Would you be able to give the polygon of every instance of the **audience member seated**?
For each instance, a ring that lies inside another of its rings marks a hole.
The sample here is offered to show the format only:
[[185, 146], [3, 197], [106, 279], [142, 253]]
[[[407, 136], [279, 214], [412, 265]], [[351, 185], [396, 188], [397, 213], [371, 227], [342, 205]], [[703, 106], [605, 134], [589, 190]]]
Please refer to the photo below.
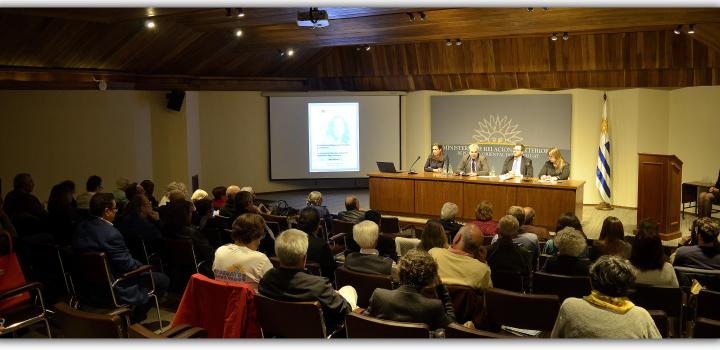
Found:
[[192, 223], [198, 230], [202, 232], [206, 225], [208, 220], [212, 218], [213, 216], [212, 201], [208, 198], [198, 200], [194, 201], [193, 202], [196, 210], [193, 212]]
[[228, 199], [228, 197], [226, 193], [227, 189], [225, 186], [220, 186], [213, 188], [212, 192], [213, 196], [213, 200], [212, 202], [214, 211], [215, 210], [220, 210], [225, 204], [225, 203]]
[[257, 203], [256, 198], [256, 194], [255, 190], [251, 187], [250, 186], [246, 186], [242, 188], [241, 187], [241, 192], [247, 192], [251, 194], [251, 196], [254, 208], [254, 212], [261, 214], [271, 214], [272, 211], [263, 204], [261, 203]]
[[322, 276], [327, 278], [333, 283], [335, 279], [334, 275], [336, 267], [334, 256], [327, 242], [320, 234], [319, 230], [320, 218], [319, 214], [315, 208], [307, 207], [300, 211], [296, 228], [304, 232], [308, 235], [308, 241], [307, 260], [318, 263], [320, 266]]
[[635, 270], [628, 260], [614, 255], [606, 255], [600, 257], [590, 268], [590, 278], [592, 289], [591, 295], [586, 296], [582, 299], [569, 297], [562, 304], [551, 335], [552, 338], [590, 338], [645, 339], [650, 338], [657, 339], [662, 338], [650, 314], [643, 308], [635, 305], [627, 298], [635, 282]]
[[545, 241], [549, 239], [549, 232], [546, 228], [539, 226], [533, 225], [534, 219], [536, 214], [535, 210], [531, 207], [523, 207], [523, 209], [525, 216], [524, 224], [520, 227], [522, 232], [527, 232], [532, 233], [536, 235], [540, 241]]
[[463, 225], [455, 220], [456, 217], [459, 211], [457, 204], [450, 202], [445, 202], [441, 208], [440, 221], [445, 231], [448, 236], [448, 241], [453, 241], [455, 236], [460, 229]]
[[[583, 233], [583, 236], [585, 236], [580, 220], [578, 219], [576, 215], [570, 212], [566, 212], [559, 217], [555, 227], [555, 232], [558, 232], [564, 228], [569, 226], [574, 228], [579, 231]], [[543, 253], [549, 255], [554, 255], [558, 252], [554, 244], [553, 239], [550, 239], [546, 242]]]
[[[440, 281], [438, 274], [438, 265], [433, 258], [425, 250], [413, 249], [405, 254], [398, 263], [399, 287], [393, 290], [389, 290], [381, 288], [375, 289], [370, 299], [369, 305], [364, 314], [382, 319], [402, 322], [427, 323], [433, 330], [445, 328], [449, 324], [455, 321], [455, 316], [450, 296], [447, 289]], [[429, 298], [422, 295], [421, 291], [427, 287], [434, 287], [439, 299]]]
[[219, 214], [222, 216], [228, 217], [234, 220], [239, 214], [235, 212], [237, 206], [235, 202], [235, 196], [241, 192], [239, 186], [233, 185], [227, 186], [226, 195], [226, 200], [222, 208], [220, 209]]
[[[168, 192], [164, 198], [166, 198], [170, 201], [167, 203], [174, 201], [186, 201], [186, 193], [181, 190], [176, 189]], [[166, 221], [167, 214], [169, 210], [167, 204], [158, 207], [157, 211], [159, 214], [160, 218], [163, 222]]]
[[490, 268], [494, 271], [513, 272], [521, 274], [523, 276], [529, 276], [532, 269], [533, 259], [532, 254], [522, 246], [514, 242], [517, 237], [519, 230], [519, 222], [513, 215], [506, 215], [498, 221], [498, 233], [499, 239], [488, 248], [487, 255], [487, 261]]
[[580, 258], [580, 256], [586, 249], [586, 240], [582, 234], [577, 230], [571, 227], [566, 227], [556, 234], [555, 239], [555, 243], [557, 247], [558, 254], [548, 259], [541, 270], [548, 273], [573, 276], [588, 276], [589, 272], [589, 260]]
[[191, 196], [191, 201], [195, 202], [195, 201], [208, 198], [208, 193], [204, 190], [200, 189], [196, 189]]
[[[260, 294], [275, 299], [283, 301], [317, 301], [321, 304], [327, 329], [334, 329], [344, 322], [345, 315], [353, 310], [357, 304], [357, 293], [352, 286], [345, 286], [336, 292], [327, 278], [308, 274], [304, 270], [307, 256], [308, 240], [307, 234], [297, 229], [290, 229], [281, 233], [276, 239], [275, 250], [280, 266], [269, 270], [260, 281], [258, 290]], [[277, 317], [288, 317], [285, 315], [277, 315]]]
[[216, 280], [240, 282], [248, 282], [257, 292], [259, 280], [273, 267], [271, 262], [267, 256], [257, 250], [263, 237], [265, 236], [265, 221], [260, 215], [252, 213], [246, 213], [239, 216], [233, 223], [231, 236], [234, 242], [220, 247], [216, 251], [212, 269]]
[[158, 202], [154, 195], [155, 183], [150, 180], [146, 180], [141, 181], [140, 185], [143, 189], [151, 204], [153, 208], [157, 208], [159, 203]]
[[333, 218], [326, 206], [322, 205], [323, 203], [323, 198], [321, 192], [317, 191], [312, 191], [308, 196], [306, 201], [307, 205], [306, 207], [312, 207], [316, 209], [321, 218], [324, 218], [326, 226], [326, 229], [330, 230]]
[[360, 251], [351, 253], [346, 256], [345, 265], [348, 269], [359, 272], [373, 274], [390, 275], [392, 271], [393, 260], [389, 258], [379, 255], [379, 251], [376, 249], [379, 235], [379, 228], [377, 224], [369, 220], [365, 220], [353, 226], [353, 239], [357, 242], [360, 247]]
[[444, 229], [442, 224], [438, 221], [432, 220], [428, 220], [425, 225], [423, 230], [418, 248], [428, 251], [433, 248], [438, 248], [447, 249], [449, 246], [446, 233]]
[[[519, 227], [517, 236], [512, 240], [515, 244], [520, 246], [531, 253], [533, 261], [537, 259], [540, 253], [538, 236], [533, 233], [523, 231], [521, 227]], [[515, 217], [518, 223], [525, 223], [525, 213], [522, 207], [516, 206], [511, 206], [506, 214]], [[496, 234], [491, 243], [495, 243], [500, 236]]]
[[127, 188], [130, 183], [127, 178], [118, 178], [116, 181], [116, 188], [112, 192], [115, 198], [118, 205], [119, 210], [122, 210], [128, 202], [129, 198], [127, 198], [125, 192]]
[[[395, 242], [393, 238], [385, 235], [380, 230], [379, 234], [377, 246], [380, 255], [387, 257], [395, 261], [398, 259]], [[368, 220], [374, 222], [380, 228], [382, 216], [380, 212], [376, 210], [368, 210], [365, 214], [364, 220]], [[359, 252], [360, 248], [358, 245], [354, 251]], [[352, 240], [353, 243], [358, 244]]]
[[66, 180], [52, 187], [48, 201], [48, 226], [55, 242], [62, 245], [70, 245], [73, 233], [81, 218], [78, 214], [74, 205], [73, 191]]
[[[75, 232], [72, 243], [73, 249], [77, 252], [102, 252], [106, 253], [112, 274], [117, 277], [122, 274], [136, 269], [142, 265], [139, 261], [133, 258], [125, 244], [121, 233], [111, 225], [118, 208], [111, 193], [97, 193], [90, 199], [90, 212], [91, 218], [80, 223]], [[121, 302], [133, 306], [132, 321], [137, 322], [142, 321], [153, 304], [147, 295], [147, 282], [142, 280], [151, 277], [146, 273], [138, 278], [123, 281], [118, 287], [118, 296]], [[150, 272], [154, 281], [156, 296], [163, 296], [170, 282], [166, 275], [156, 272]]]
[[658, 224], [652, 219], [644, 219], [640, 224], [634, 240], [632, 246], [630, 261], [637, 270], [636, 283], [650, 285], [677, 287], [679, 286], [678, 280], [672, 265], [667, 261], [658, 232], [659, 228]]
[[170, 197], [170, 193], [174, 191], [178, 191], [182, 192], [185, 199], [189, 198], [188, 190], [185, 184], [181, 182], [177, 182], [173, 181], [174, 182], [169, 183], [166, 189], [165, 195], [160, 199], [159, 206], [165, 206], [168, 202], [172, 200]]
[[13, 190], [6, 195], [3, 207], [5, 212], [11, 220], [18, 234], [27, 235], [33, 235], [45, 231], [45, 227], [48, 214], [38, 198], [32, 194], [35, 184], [30, 174], [24, 173], [20, 173], [15, 176], [13, 180]]
[[[133, 183], [128, 184], [124, 192], [125, 192], [125, 196], [128, 200], [128, 201], [135, 197], [135, 196], [139, 194], [147, 197], [146, 193], [145, 188], [138, 184], [133, 182]], [[148, 196], [148, 200], [150, 201], [152, 207], [152, 202]]]
[[86, 185], [86, 191], [78, 196], [77, 201], [77, 207], [80, 209], [88, 210], [89, 208], [91, 198], [97, 193], [102, 193], [103, 189], [102, 183], [102, 179], [97, 175], [93, 175], [88, 178]]
[[125, 209], [125, 214], [120, 221], [118, 229], [126, 237], [133, 237], [141, 239], [148, 243], [154, 240], [162, 237], [162, 223], [157, 212], [153, 210], [152, 206], [148, 198], [143, 195], [134, 195], [128, 204]]
[[475, 213], [476, 221], [472, 221], [468, 223], [475, 226], [482, 232], [484, 236], [495, 236], [497, 232], [497, 222], [493, 220], [493, 207], [491, 203], [487, 201], [482, 201], [475, 207]]
[[209, 272], [214, 256], [214, 250], [206, 237], [197, 230], [191, 226], [192, 210], [192, 203], [184, 199], [174, 199], [167, 203], [166, 216], [163, 229], [163, 235], [165, 238], [178, 239], [190, 239], [192, 240], [197, 262], [205, 261], [208, 262], [202, 266], [207, 269], [199, 271], [204, 274], [211, 276]]
[[590, 260], [596, 260], [599, 256], [606, 255], [616, 255], [628, 259], [632, 248], [630, 244], [624, 240], [624, 230], [622, 222], [617, 218], [613, 216], [609, 216], [604, 220], [600, 234], [599, 239], [594, 241], [592, 249], [590, 252]]
[[720, 244], [718, 241], [719, 225], [711, 218], [705, 217], [697, 220], [695, 225], [697, 245], [678, 247], [673, 265], [702, 269], [709, 269], [720, 270]]
[[339, 212], [337, 215], [337, 219], [348, 222], [355, 224], [358, 223], [364, 219], [365, 212], [360, 210], [360, 203], [357, 197], [350, 195], [345, 198], [345, 205], [346, 211]]
[[438, 267], [438, 274], [443, 284], [448, 285], [457, 285], [468, 286], [478, 290], [492, 288], [491, 273], [489, 266], [484, 262], [483, 235], [481, 231], [473, 225], [466, 225], [460, 229], [456, 235], [452, 246], [446, 249], [437, 247], [430, 249], [429, 254], [437, 261]]

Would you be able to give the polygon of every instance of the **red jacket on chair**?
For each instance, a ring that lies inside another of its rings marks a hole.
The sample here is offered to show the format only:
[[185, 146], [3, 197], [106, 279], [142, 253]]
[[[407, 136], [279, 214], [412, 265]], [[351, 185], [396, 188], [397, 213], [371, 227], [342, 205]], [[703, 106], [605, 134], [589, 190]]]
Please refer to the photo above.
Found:
[[200, 274], [194, 274], [189, 281], [174, 319], [172, 325], [187, 324], [205, 328], [208, 333], [208, 338], [262, 338], [261, 331], [257, 320], [254, 299], [255, 292], [250, 286], [244, 283], [227, 282], [214, 280]]

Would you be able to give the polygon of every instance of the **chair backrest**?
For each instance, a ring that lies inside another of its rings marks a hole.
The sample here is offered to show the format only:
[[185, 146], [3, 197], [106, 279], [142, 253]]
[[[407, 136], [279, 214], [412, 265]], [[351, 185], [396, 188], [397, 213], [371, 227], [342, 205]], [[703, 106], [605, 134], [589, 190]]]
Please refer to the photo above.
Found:
[[[322, 309], [320, 303], [316, 301], [310, 302], [291, 302], [281, 301], [264, 296], [260, 294], [255, 294], [255, 303], [257, 311], [257, 315], [264, 337], [301, 338], [325, 338], [327, 335], [326, 327], [324, 322]], [[292, 318], [287, 316], [292, 314]]]
[[669, 328], [670, 330], [668, 315], [664, 311], [660, 310], [647, 310], [654, 322], [663, 339], [664, 338], [670, 338]]
[[267, 222], [277, 222], [280, 228], [280, 232], [284, 231], [290, 228], [288, 217], [268, 214], [261, 214], [261, 215], [265, 220]]
[[483, 236], [483, 246], [487, 246], [491, 245], [493, 237], [494, 236]]
[[198, 264], [194, 250], [193, 244], [191, 239], [178, 239], [162, 238], [158, 240], [159, 249], [159, 253], [162, 259], [163, 263], [171, 266], [184, 267], [194, 267], [194, 273], [198, 272], [197, 268]]
[[696, 317], [701, 317], [708, 318], [716, 320], [720, 320], [720, 292], [703, 289], [699, 293], [697, 301], [697, 306]]
[[281, 231], [279, 223], [272, 221], [266, 221], [266, 225], [268, 226], [275, 236], [276, 237], [278, 237], [282, 231]]
[[[305, 268], [306, 272], [310, 274], [318, 276], [322, 276], [321, 271], [321, 269], [319, 263], [311, 261], [306, 261]], [[278, 256], [274, 256], [269, 258], [273, 266], [273, 267], [278, 268], [280, 267], [280, 262]]]
[[690, 287], [692, 283], [692, 279], [696, 279], [703, 286], [711, 290], [720, 291], [720, 270], [699, 269], [677, 266], [674, 267], [680, 286], [683, 287]]
[[491, 270], [491, 279], [495, 288], [497, 288], [514, 291], [520, 292], [524, 292], [526, 289], [525, 277], [520, 273], [515, 271]]
[[185, 324], [179, 325], [159, 334], [154, 333], [140, 324], [137, 323], [130, 326], [128, 333], [129, 338], [152, 339], [177, 339], [200, 338], [206, 338], [208, 334], [207, 330], [201, 327], [195, 327]]
[[478, 327], [482, 321], [483, 301], [483, 294], [471, 287], [458, 285], [445, 285], [449, 293], [457, 322], [463, 324], [468, 321], [472, 321]]
[[680, 317], [682, 311], [683, 301], [683, 295], [682, 290], [678, 287], [668, 287], [636, 284], [635, 291], [630, 294], [629, 299], [635, 304], [649, 310], [661, 310], [665, 312], [668, 317]]
[[345, 325], [348, 338], [430, 338], [430, 332], [429, 326], [423, 323], [414, 323], [393, 321], [385, 320], [355, 313], [350, 313], [346, 315]]
[[92, 301], [94, 303], [112, 303], [119, 306], [119, 301], [116, 296], [112, 284], [114, 279], [109, 266], [105, 252], [89, 252], [79, 253], [71, 252], [69, 257], [70, 265], [71, 286], [75, 293], [75, 296], [82, 300]]
[[346, 221], [335, 219], [332, 220], [331, 231], [331, 236], [338, 235], [336, 234], [342, 233], [346, 233], [352, 236], [353, 228], [354, 224]]
[[575, 297], [580, 298], [590, 294], [591, 290], [590, 279], [586, 276], [569, 276], [539, 272], [534, 272], [532, 279], [533, 293], [538, 294], [551, 294], [558, 295], [561, 302], [569, 297]]
[[[22, 266], [26, 280], [38, 281], [45, 284], [45, 294], [57, 295], [70, 294], [71, 292], [68, 284], [67, 277], [66, 263], [61, 254], [61, 247], [57, 245], [43, 242], [35, 242], [31, 239], [27, 239], [22, 237], [19, 237], [13, 241], [19, 261]], [[0, 235], [1, 240], [6, 235]]]
[[417, 248], [420, 244], [421, 240], [416, 238], [395, 237], [395, 241], [396, 247], [396, 252], [399, 257], [403, 256], [409, 250]]
[[128, 314], [130, 310], [126, 308], [122, 308], [115, 310], [110, 314], [105, 314], [83, 311], [74, 309], [64, 302], [61, 302], [54, 305], [55, 314], [51, 321], [64, 338], [126, 338], [128, 335]]
[[524, 294], [495, 288], [490, 288], [485, 291], [485, 308], [488, 320], [491, 326], [491, 330], [497, 330], [502, 325], [520, 328], [547, 331], [551, 331], [553, 327], [559, 311], [560, 306], [559, 297], [555, 295]]
[[391, 234], [394, 233], [400, 233], [400, 229], [399, 220], [397, 217], [381, 217], [380, 226], [380, 232], [385, 233]]
[[350, 270], [343, 265], [335, 270], [335, 277], [338, 288], [347, 285], [351, 285], [356, 289], [358, 296], [357, 304], [359, 307], [366, 308], [368, 307], [370, 298], [375, 289], [379, 288], [388, 289], [392, 289], [392, 279], [390, 275], [369, 274]]
[[452, 323], [445, 328], [445, 338], [517, 338], [515, 337], [501, 334], [478, 329], [469, 328], [464, 326], [457, 323]]
[[695, 320], [693, 331], [693, 338], [716, 338], [720, 337], [720, 320], [716, 320], [700, 317]]

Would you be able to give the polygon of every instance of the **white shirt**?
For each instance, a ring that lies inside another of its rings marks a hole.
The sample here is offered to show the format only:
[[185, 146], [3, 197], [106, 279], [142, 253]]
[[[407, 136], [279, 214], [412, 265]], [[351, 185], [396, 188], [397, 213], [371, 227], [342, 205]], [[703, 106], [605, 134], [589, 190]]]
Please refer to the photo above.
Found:
[[521, 164], [522, 156], [518, 157], [515, 157], [513, 163], [512, 169], [513, 173], [517, 175], [521, 174]]
[[250, 249], [246, 247], [230, 243], [220, 247], [216, 250], [213, 266], [213, 270], [216, 280], [220, 280], [234, 282], [248, 282], [256, 291], [260, 280], [266, 272], [270, 270], [273, 266], [268, 257], [264, 254]]

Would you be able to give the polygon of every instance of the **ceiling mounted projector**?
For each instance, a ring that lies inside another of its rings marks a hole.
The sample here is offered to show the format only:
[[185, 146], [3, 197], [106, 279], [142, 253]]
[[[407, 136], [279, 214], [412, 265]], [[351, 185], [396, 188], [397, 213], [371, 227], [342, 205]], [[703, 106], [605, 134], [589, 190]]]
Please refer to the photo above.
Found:
[[318, 28], [325, 27], [329, 26], [329, 20], [328, 16], [327, 11], [323, 10], [319, 10], [316, 8], [312, 8], [307, 12], [298, 12], [297, 17], [297, 22], [298, 26], [303, 27], [309, 27]]

